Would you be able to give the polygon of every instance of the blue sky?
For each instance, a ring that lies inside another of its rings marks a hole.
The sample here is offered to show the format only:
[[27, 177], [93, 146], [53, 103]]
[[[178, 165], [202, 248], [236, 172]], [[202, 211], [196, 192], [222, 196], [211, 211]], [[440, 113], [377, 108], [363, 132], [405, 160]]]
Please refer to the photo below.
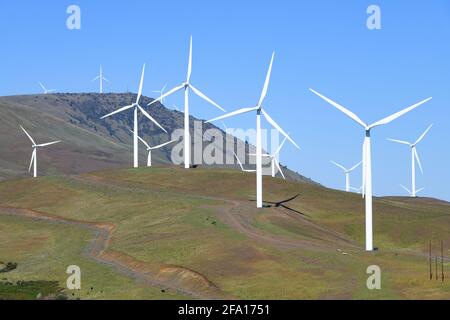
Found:
[[[348, 166], [360, 162], [363, 131], [359, 126], [309, 91], [311, 87], [349, 108], [367, 122], [373, 122], [432, 95], [432, 101], [389, 125], [373, 130], [374, 191], [378, 195], [404, 195], [398, 184], [410, 185], [410, 153], [407, 147], [385, 141], [389, 137], [414, 141], [431, 122], [436, 125], [418, 148], [424, 168], [424, 175], [418, 175], [418, 187], [426, 187], [424, 195], [450, 200], [450, 152], [448, 148], [450, 138], [450, 3], [446, 0], [418, 1], [324, 1], [237, 1], [47, 1], [2, 1], [0, 5], [0, 30], [2, 42], [0, 53], [0, 95], [39, 93], [38, 80], [63, 92], [97, 91], [97, 85], [89, 81], [96, 75], [101, 62], [111, 83], [105, 86], [105, 90], [115, 92], [136, 91], [140, 69], [145, 61], [149, 65], [143, 93], [150, 95], [166, 83], [173, 86], [185, 79], [189, 35], [194, 36], [194, 61], [192, 82], [228, 110], [255, 105], [259, 96], [272, 51], [276, 52], [271, 84], [266, 102], [266, 109], [293, 137], [301, 147], [301, 152], [288, 145], [282, 156], [282, 163], [329, 187], [343, 188], [345, 176], [328, 161], [334, 160]], [[66, 25], [66, 8], [72, 4], [80, 5], [82, 15], [81, 30], [67, 30]], [[367, 30], [367, 7], [372, 4], [380, 5], [382, 15], [382, 30]], [[191, 111], [194, 116], [205, 119], [220, 115], [214, 108], [193, 97]], [[248, 128], [254, 126], [254, 117], [249, 115], [227, 121], [229, 126]], [[182, 95], [167, 100], [169, 107], [175, 104], [182, 107]], [[361, 185], [360, 171], [351, 177], [353, 186]]]

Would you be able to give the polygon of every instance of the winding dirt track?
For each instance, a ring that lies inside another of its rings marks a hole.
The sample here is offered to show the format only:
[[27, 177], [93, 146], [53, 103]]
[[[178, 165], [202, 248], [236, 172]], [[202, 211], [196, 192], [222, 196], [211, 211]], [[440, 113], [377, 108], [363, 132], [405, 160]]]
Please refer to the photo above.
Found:
[[202, 275], [183, 267], [158, 264], [159, 265], [150, 264], [140, 261], [121, 253], [108, 249], [112, 235], [115, 229], [115, 225], [108, 223], [94, 223], [64, 218], [43, 213], [27, 209], [23, 209], [8, 207], [0, 207], [0, 214], [12, 216], [16, 216], [49, 223], [80, 227], [94, 232], [94, 237], [84, 251], [85, 255], [97, 262], [111, 266], [120, 272], [136, 280], [141, 283], [167, 290], [172, 290], [180, 294], [200, 299], [216, 299], [229, 298], [215, 285]]
[[[125, 254], [110, 249], [109, 245], [116, 226], [111, 223], [90, 222], [65, 218], [57, 216], [22, 208], [0, 207], [0, 214], [15, 216], [41, 221], [53, 224], [60, 224], [79, 227], [92, 231], [95, 235], [83, 253], [88, 257], [100, 263], [108, 265], [141, 283], [167, 290], [172, 290], [180, 294], [199, 299], [216, 299], [233, 298], [223, 292], [205, 276], [194, 271], [180, 266], [165, 265], [160, 263], [145, 263]], [[336, 232], [326, 229], [303, 217], [292, 213], [287, 210], [281, 209], [283, 214], [306, 225], [310, 228], [314, 228], [326, 241], [291, 239], [274, 235], [252, 226], [254, 207], [248, 202], [171, 191], [172, 195], [177, 193], [181, 195], [204, 199], [222, 201], [227, 204], [216, 212], [219, 219], [240, 233], [254, 240], [282, 249], [300, 249], [328, 251], [338, 248], [359, 249], [357, 245], [346, 237]], [[93, 177], [85, 176], [70, 176], [69, 178], [75, 182], [118, 190], [144, 193], [155, 192], [166, 193], [159, 190], [122, 186]]]

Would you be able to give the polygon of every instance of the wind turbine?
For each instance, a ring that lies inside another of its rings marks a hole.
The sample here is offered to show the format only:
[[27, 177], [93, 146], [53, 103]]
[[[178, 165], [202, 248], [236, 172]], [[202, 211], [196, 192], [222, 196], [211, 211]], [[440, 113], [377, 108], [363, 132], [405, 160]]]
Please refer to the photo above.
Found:
[[189, 89], [191, 89], [195, 94], [224, 112], [225, 110], [195, 87], [190, 83], [190, 79], [192, 70], [192, 36], [190, 39], [190, 45], [188, 65], [187, 77], [186, 81], [162, 95], [157, 99], [148, 104], [148, 106], [158, 101], [162, 101], [166, 97], [171, 95], [181, 90], [184, 90], [184, 98], [185, 102], [184, 113], [184, 158], [185, 168], [188, 169], [190, 168], [190, 152], [191, 142], [189, 128]]
[[104, 93], [103, 92], [103, 81], [109, 82], [109, 80], [103, 76], [102, 64], [101, 66], [100, 64], [100, 71], [98, 76], [91, 80], [92, 81], [94, 81], [99, 80], [100, 86], [100, 94]]
[[143, 66], [140, 83], [136, 101], [133, 104], [126, 106], [120, 108], [115, 111], [108, 114], [99, 119], [103, 119], [110, 116], [127, 110], [133, 108], [134, 110], [134, 128], [133, 132], [134, 156], [134, 167], [137, 168], [138, 166], [138, 110], [142, 112], [142, 114], [150, 120], [157, 126], [165, 132], [167, 133], [167, 131], [152, 117], [139, 105], [139, 101], [142, 95], [142, 90], [144, 78], [145, 70], [145, 63]]
[[410, 146], [411, 150], [411, 164], [412, 168], [411, 169], [412, 173], [411, 178], [412, 179], [411, 186], [411, 190], [408, 190], [405, 186], [400, 186], [404, 189], [409, 193], [411, 197], [416, 197], [418, 192], [422, 191], [424, 189], [416, 190], [416, 172], [415, 168], [416, 160], [423, 175], [423, 171], [420, 159], [416, 148], [417, 144], [421, 142], [427, 134], [432, 127], [433, 125], [432, 123], [418, 139], [415, 143], [411, 143], [404, 141], [393, 139], [387, 139], [390, 141]]
[[[161, 90], [151, 91], [154, 93], [158, 93], [161, 95], [159, 96], [163, 96], [164, 92], [167, 87], [168, 84], [166, 83]], [[164, 104], [164, 99], [161, 99], [161, 104]]]
[[257, 179], [256, 184], [256, 188], [257, 208], [263, 208], [262, 191], [262, 146], [261, 123], [261, 112], [266, 120], [295, 146], [299, 148], [298, 146], [288, 135], [270, 116], [263, 108], [263, 103], [266, 96], [270, 80], [271, 73], [274, 57], [274, 53], [273, 53], [263, 89], [259, 100], [256, 106], [248, 108], [243, 108], [238, 110], [216, 118], [206, 121], [207, 123], [227, 118], [246, 113], [252, 112], [256, 111], [256, 175]]
[[372, 179], [371, 144], [371, 130], [378, 126], [385, 125], [400, 117], [416, 108], [432, 99], [431, 97], [409, 107], [370, 125], [369, 125], [364, 122], [355, 114], [339, 104], [324, 96], [312, 89], [309, 90], [332, 105], [362, 126], [365, 132], [365, 137], [363, 145], [363, 181], [362, 185], [363, 187], [362, 194], [365, 199], [366, 239], [366, 251], [373, 251], [373, 233], [372, 200]]
[[[400, 187], [404, 189], [411, 197], [416, 197], [418, 196], [413, 196], [413, 195], [412, 191], [405, 187], [406, 186], [400, 185]], [[417, 190], [415, 190], [416, 195], [425, 189], [426, 188], [421, 188]]]
[[268, 154], [263, 156], [265, 156], [269, 157], [271, 160], [272, 177], [274, 178], [276, 176], [275, 167], [276, 167], [282, 176], [284, 180], [286, 179], [279, 163], [278, 157], [280, 152], [287, 140], [286, 136], [283, 141], [276, 151], [272, 155]]
[[[167, 145], [176, 141], [175, 139], [153, 147], [149, 147], [151, 146], [143, 139], [139, 136], [138, 135], [138, 139], [147, 147], [148, 154], [147, 161], [147, 167], [151, 167], [152, 165], [152, 151], [155, 150], [159, 149]], [[129, 130], [132, 132], [134, 131]]]
[[39, 84], [41, 87], [44, 93], [44, 94], [48, 94], [57, 91], [54, 89], [49, 89], [51, 90], [46, 89], [46, 88], [40, 81]]
[[251, 173], [256, 172], [256, 170], [252, 170], [244, 169], [242, 162], [240, 160], [235, 152], [233, 150], [233, 153], [237, 161], [240, 166], [242, 172], [246, 172]]
[[358, 188], [352, 187], [350, 187], [350, 191], [351, 190], [359, 194], [363, 193], [362, 192], [363, 186], [362, 186]]
[[[281, 150], [287, 140], [285, 137], [283, 141], [275, 152], [276, 153], [270, 154], [262, 154], [263, 157], [266, 157], [270, 159], [271, 169], [271, 174], [273, 178], [275, 178], [276, 174], [275, 168], [277, 168], [284, 180], [286, 179], [284, 174], [279, 164], [278, 157]], [[252, 156], [256, 156], [256, 154], [249, 154]]]
[[362, 164], [362, 161], [350, 169], [348, 169], [341, 165], [336, 162], [332, 161], [330, 162], [332, 163], [343, 170], [346, 176], [346, 192], [350, 192], [351, 191], [350, 182], [350, 173]]
[[37, 176], [37, 148], [42, 147], [44, 147], [55, 144], [60, 142], [61, 141], [57, 141], [41, 144], [36, 144], [34, 140], [28, 132], [21, 126], [20, 127], [23, 131], [28, 137], [32, 143], [33, 152], [32, 153], [29, 169], [29, 173], [31, 170], [32, 165], [33, 167], [33, 177], [36, 178]]

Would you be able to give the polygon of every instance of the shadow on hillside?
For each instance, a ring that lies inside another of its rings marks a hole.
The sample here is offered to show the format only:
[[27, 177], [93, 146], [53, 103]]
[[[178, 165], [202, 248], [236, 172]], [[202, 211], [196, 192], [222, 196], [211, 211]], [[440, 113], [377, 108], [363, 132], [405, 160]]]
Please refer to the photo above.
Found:
[[[266, 208], [277, 208], [281, 207], [288, 210], [293, 212], [304, 216], [308, 216], [308, 215], [304, 213], [292, 208], [287, 206], [286, 203], [288, 203], [294, 200], [300, 196], [300, 194], [298, 194], [294, 196], [287, 199], [276, 202], [267, 201], [263, 201], [265, 209]], [[256, 202], [256, 200], [255, 200], [251, 200], [249, 201]]]

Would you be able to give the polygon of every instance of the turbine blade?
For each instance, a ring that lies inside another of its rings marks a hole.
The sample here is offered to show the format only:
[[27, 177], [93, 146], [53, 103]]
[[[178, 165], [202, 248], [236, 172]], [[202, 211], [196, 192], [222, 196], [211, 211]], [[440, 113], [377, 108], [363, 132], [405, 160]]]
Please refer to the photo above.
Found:
[[188, 62], [187, 81], [185, 82], [189, 83], [192, 71], [192, 35], [190, 38], [189, 59]]
[[349, 170], [349, 172], [351, 172], [361, 165], [362, 163], [362, 161], [360, 162]]
[[433, 126], [433, 124], [431, 124], [426, 130], [419, 138], [415, 143], [416, 146], [419, 142], [421, 142], [422, 141], [429, 131]]
[[416, 108], [432, 99], [432, 97], [430, 97], [415, 104], [398, 112], [379, 121], [369, 126], [369, 128], [374, 128], [374, 127], [387, 124], [400, 117]]
[[398, 143], [403, 144], [410, 146], [411, 144], [408, 142], [400, 140], [392, 139], [388, 138], [387, 140]]
[[206, 101], [213, 105], [219, 109], [224, 112], [226, 112], [225, 110], [212, 100], [204, 94], [199, 90], [192, 85], [190, 83], [189, 86], [194, 92], [197, 95]]
[[36, 154], [36, 150], [34, 147], [32, 154], [30, 163], [29, 167], [29, 171], [27, 172], [30, 172], [33, 164], [34, 159], [35, 159]]
[[233, 151], [233, 153], [237, 161], [240, 166], [242, 171], [244, 171], [243, 165], [236, 153]]
[[276, 158], [273, 158], [276, 166], [278, 169], [284, 180], [286, 180], [285, 176], [282, 170], [280, 165], [279, 164], [279, 163]]
[[275, 53], [273, 52], [271, 60], [264, 85], [260, 98], [258, 105], [259, 106], [261, 106], [267, 94], [268, 88], [270, 81], [270, 80], [272, 69], [273, 62]]
[[407, 191], [407, 192], [410, 196], [412, 193], [409, 189], [402, 185], [399, 185], [406, 191]]
[[328, 98], [324, 96], [316, 91], [312, 89], [309, 90], [335, 107], [342, 112], [352, 119], [365, 128], [367, 125], [355, 114], [346, 108]]
[[275, 157], [278, 155], [283, 147], [287, 140], [286, 136], [283, 141], [276, 151], [273, 155]]
[[102, 77], [104, 81], [109, 82], [109, 80], [107, 79], [108, 78]]
[[28, 137], [31, 141], [33, 144], [34, 145], [36, 145], [35, 141], [33, 139], [27, 131], [20, 125], [20, 127]]
[[423, 170], [419, 156], [416, 148], [414, 148], [414, 154], [420, 169], [420, 170], [423, 175]]
[[168, 132], [152, 117], [139, 105], [138, 106], [139, 110], [150, 120], [161, 129], [166, 133]]
[[167, 145], [177, 141], [175, 138], [174, 140], [172, 140], [168, 142], [165, 142], [165, 143], [149, 148], [152, 150], [161, 148]]
[[140, 83], [139, 88], [138, 94], [136, 102], [137, 105], [139, 101], [142, 94], [143, 85], [145, 70], [145, 63], [144, 63], [142, 71]]
[[55, 141], [53, 142], [46, 143], [44, 144], [40, 144], [36, 146], [38, 147], [44, 147], [49, 146], [60, 142], [62, 141]]
[[163, 93], [167, 87], [168, 85], [168, 84], [167, 82], [161, 90], [161, 93]]
[[347, 172], [347, 169], [343, 166], [334, 161], [331, 161], [331, 163], [340, 168], [344, 171]]
[[426, 189], [424, 188], [421, 188], [415, 192], [418, 193]]
[[218, 117], [212, 119], [205, 122], [208, 123], [213, 122], [218, 120], [222, 120], [237, 115], [246, 113], [258, 110], [260, 108], [256, 107], [251, 107], [253, 108], [243, 108]]
[[182, 84], [170, 90], [166, 93], [162, 95], [158, 98], [149, 103], [147, 106], [149, 106], [155, 103], [160, 101], [174, 93], [184, 88], [184, 84]]
[[261, 110], [262, 112], [267, 121], [276, 129], [290, 141], [293, 145], [299, 149], [301, 148], [289, 137], [289, 135], [272, 119], [269, 115], [269, 114], [262, 109]]
[[[150, 149], [151, 148], [145, 140], [138, 135], [137, 138], [148, 148], [146, 149]], [[130, 129], [129, 130], [133, 135], [134, 133], [134, 131]]]
[[98, 76], [94, 78], [90, 81], [95, 81], [101, 78], [99, 77], [101, 76]]
[[133, 105], [127, 105], [129, 106], [122, 107], [113, 112], [110, 113], [106, 115], [101, 117], [100, 119], [103, 119], [110, 116], [121, 112], [131, 108], [135, 106]]
[[44, 85], [40, 82], [39, 83], [39, 84], [45, 93], [47, 91]]

